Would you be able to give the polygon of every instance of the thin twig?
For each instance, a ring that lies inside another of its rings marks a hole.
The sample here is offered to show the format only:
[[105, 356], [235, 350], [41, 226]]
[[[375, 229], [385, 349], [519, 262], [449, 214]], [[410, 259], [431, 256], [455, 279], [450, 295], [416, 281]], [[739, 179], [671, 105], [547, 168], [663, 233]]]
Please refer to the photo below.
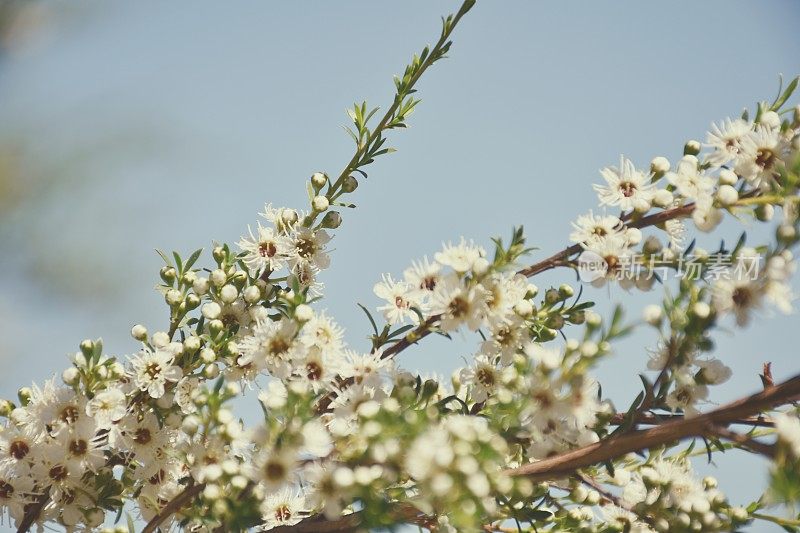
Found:
[[687, 438], [709, 435], [713, 426], [724, 426], [754, 415], [778, 405], [785, 404], [800, 393], [800, 374], [767, 390], [757, 393], [695, 417], [670, 421], [646, 430], [633, 431], [539, 461], [505, 471], [511, 476], [527, 476], [537, 482], [567, 476], [581, 468], [615, 459], [630, 453], [661, 446]]
[[154, 533], [160, 524], [179, 511], [204, 490], [205, 486], [204, 482], [199, 484], [191, 484], [187, 487], [173, 499], [158, 513], [150, 520], [142, 531], [142, 533]]

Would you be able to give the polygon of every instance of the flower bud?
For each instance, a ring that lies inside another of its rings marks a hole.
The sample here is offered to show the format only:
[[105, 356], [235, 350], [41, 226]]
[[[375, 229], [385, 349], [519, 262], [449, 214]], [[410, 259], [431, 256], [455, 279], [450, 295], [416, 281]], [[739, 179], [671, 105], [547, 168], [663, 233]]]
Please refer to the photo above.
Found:
[[667, 158], [660, 156], [654, 158], [651, 162], [650, 169], [653, 174], [658, 178], [662, 176], [670, 170], [670, 163]]
[[561, 299], [566, 299], [572, 297], [574, 294], [574, 290], [569, 284], [563, 284], [558, 287], [558, 292]]
[[359, 184], [357, 179], [353, 175], [346, 177], [343, 183], [342, 188], [345, 192], [350, 193], [356, 190]]
[[321, 223], [322, 227], [330, 229], [335, 229], [339, 227], [342, 222], [342, 218], [339, 212], [332, 211], [328, 211], [324, 217]]
[[201, 350], [200, 354], [200, 358], [202, 362], [207, 363], [213, 363], [217, 358], [217, 356], [213, 349], [206, 347]]
[[208, 326], [211, 333], [215, 336], [221, 332], [225, 327], [222, 321], [218, 319], [216, 319], [209, 321]]
[[221, 314], [221, 306], [215, 302], [211, 302], [203, 305], [201, 311], [202, 315], [209, 320], [214, 320], [218, 318]]
[[657, 326], [661, 323], [662, 315], [662, 308], [657, 305], [649, 305], [644, 308], [643, 313], [643, 317], [644, 321], [653, 326]]
[[192, 287], [195, 293], [199, 296], [203, 296], [208, 292], [210, 284], [208, 278], [203, 277], [199, 277], [193, 282]]
[[770, 128], [776, 129], [780, 127], [781, 123], [780, 116], [774, 111], [769, 111], [763, 112], [759, 118], [759, 123]]
[[200, 303], [200, 298], [195, 294], [188, 294], [185, 299], [184, 303], [185, 303], [186, 308], [190, 310], [196, 308]]
[[205, 366], [203, 370], [203, 375], [208, 379], [214, 379], [218, 377], [220, 372], [219, 367], [216, 363], [212, 363]]
[[193, 353], [200, 349], [201, 341], [198, 337], [192, 336], [186, 339], [183, 343], [185, 351], [189, 353]]
[[80, 343], [79, 347], [84, 356], [88, 358], [92, 357], [95, 345], [93, 341], [89, 339], [85, 339]]
[[685, 143], [684, 149], [684, 155], [691, 155], [695, 156], [699, 154], [701, 149], [701, 146], [699, 142], [695, 140], [690, 140]]
[[657, 189], [653, 197], [653, 204], [658, 207], [664, 208], [668, 207], [672, 205], [674, 199], [673, 194], [669, 191], [665, 189]]
[[183, 296], [180, 290], [175, 289], [171, 289], [166, 292], [165, 297], [165, 302], [172, 307], [179, 305], [183, 300]]
[[307, 322], [313, 318], [313, 309], [309, 306], [305, 304], [301, 304], [296, 307], [295, 312], [295, 317], [298, 321], [303, 322]]
[[328, 178], [326, 174], [321, 172], [315, 172], [311, 177], [311, 183], [315, 190], [321, 189], [327, 182]]
[[533, 298], [537, 296], [539, 290], [537, 286], [531, 283], [530, 282], [527, 286], [525, 298], [529, 299]]
[[14, 404], [8, 400], [2, 399], [0, 402], [0, 417], [8, 417], [15, 408]]
[[739, 197], [738, 192], [730, 185], [721, 185], [717, 191], [716, 196], [718, 200], [722, 206], [729, 206], [734, 204], [738, 201]]
[[545, 296], [545, 302], [551, 305], [558, 302], [560, 298], [559, 292], [555, 289], [551, 288], [546, 291]]
[[27, 406], [30, 401], [32, 394], [32, 390], [28, 387], [23, 387], [19, 389], [17, 394], [19, 399], [22, 406]]
[[162, 348], [166, 346], [170, 343], [170, 337], [166, 332], [161, 331], [155, 332], [152, 336], [151, 341], [154, 346], [158, 348]]
[[758, 220], [764, 222], [770, 221], [773, 217], [774, 213], [774, 207], [770, 204], [763, 204], [757, 206], [755, 210], [755, 215]]
[[211, 272], [210, 279], [211, 283], [216, 286], [219, 287], [223, 286], [227, 280], [227, 274], [221, 269], [216, 269]]
[[327, 210], [329, 206], [329, 201], [327, 197], [321, 195], [315, 196], [312, 201], [312, 207], [314, 211], [319, 212], [323, 212]]
[[692, 307], [692, 313], [699, 318], [704, 319], [708, 318], [711, 313], [711, 308], [708, 303], [700, 301], [695, 303]]
[[160, 276], [164, 282], [171, 285], [176, 278], [177, 274], [176, 270], [172, 267], [165, 266], [160, 269]]
[[233, 355], [237, 355], [240, 353], [240, 349], [238, 345], [235, 341], [230, 341], [225, 344], [225, 354], [233, 356]]
[[252, 285], [243, 290], [243, 297], [245, 301], [250, 304], [254, 304], [261, 300], [261, 291], [256, 285]]
[[726, 169], [721, 169], [719, 176], [719, 183], [722, 185], [735, 185], [738, 181], [738, 176], [732, 170]]
[[79, 381], [80, 377], [80, 373], [78, 369], [72, 366], [65, 369], [62, 373], [62, 380], [66, 385], [70, 386], [75, 385]]
[[489, 269], [489, 264], [488, 260], [482, 257], [477, 258], [472, 265], [472, 270], [475, 275], [480, 276], [484, 275]]
[[140, 324], [137, 324], [132, 327], [131, 332], [131, 336], [136, 340], [141, 341], [145, 341], [147, 338], [147, 331], [146, 327]]
[[73, 357], [72, 359], [76, 366], [80, 368], [84, 368], [88, 366], [88, 363], [86, 357], [82, 352], [76, 352]]
[[530, 301], [526, 300], [522, 300], [514, 306], [514, 312], [518, 315], [524, 318], [530, 317], [533, 313], [534, 309]]
[[224, 286], [220, 290], [220, 298], [224, 303], [229, 304], [233, 303], [238, 297], [238, 290], [233, 285], [229, 284]]
[[213, 258], [218, 264], [223, 262], [226, 258], [226, 253], [224, 247], [218, 246], [213, 249], [212, 254]]
[[198, 277], [196, 273], [196, 272], [190, 270], [190, 271], [185, 272], [182, 277], [182, 281], [185, 285], [190, 286], [192, 286], [195, 281], [196, 281]]
[[796, 236], [796, 231], [793, 226], [784, 224], [778, 227], [777, 232], [777, 236], [778, 240], [784, 243], [791, 243], [795, 240]]

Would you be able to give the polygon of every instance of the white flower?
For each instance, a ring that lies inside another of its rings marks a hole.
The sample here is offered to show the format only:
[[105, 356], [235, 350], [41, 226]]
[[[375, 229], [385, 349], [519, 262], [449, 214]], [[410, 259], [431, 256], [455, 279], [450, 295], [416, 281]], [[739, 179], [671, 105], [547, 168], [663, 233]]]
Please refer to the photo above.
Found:
[[735, 171], [753, 185], [757, 186], [769, 184], [782, 164], [781, 158], [783, 154], [784, 144], [780, 131], [762, 126], [758, 126], [742, 140], [742, 149], [736, 161]]
[[451, 275], [438, 284], [431, 298], [431, 313], [441, 315], [440, 324], [443, 331], [452, 331], [465, 322], [471, 331], [475, 331], [480, 327], [487, 312], [486, 297], [486, 290], [481, 286], [465, 287], [457, 276]]
[[313, 230], [309, 228], [299, 227], [293, 235], [293, 262], [296, 264], [308, 264], [312, 266], [316, 269], [323, 270], [329, 267], [330, 262], [330, 258], [325, 249], [325, 246], [331, 239], [330, 235], [324, 230]]
[[785, 443], [789, 448], [795, 457], [800, 458], [800, 419], [796, 416], [789, 415], [785, 413], [779, 413], [774, 416], [774, 421], [779, 440]]
[[483, 402], [494, 393], [500, 384], [502, 371], [494, 364], [490, 358], [485, 355], [477, 355], [472, 365], [461, 370], [460, 375], [461, 380], [464, 386], [470, 387], [470, 395], [473, 401], [478, 402]]
[[259, 222], [255, 234], [250, 227], [248, 230], [250, 237], [242, 237], [237, 246], [245, 253], [243, 260], [250, 271], [259, 275], [265, 271], [276, 271], [282, 269], [286, 264], [291, 247], [291, 243], [286, 236], [278, 233], [271, 227], [263, 227]]
[[418, 297], [419, 292], [405, 281], [396, 281], [392, 279], [391, 275], [385, 274], [382, 281], [374, 285], [373, 290], [376, 296], [387, 301], [387, 304], [376, 308], [382, 312], [386, 320], [392, 325], [402, 323], [407, 319], [414, 321], [418, 318], [412, 307], [420, 308], [422, 304]]
[[145, 391], [153, 398], [159, 398], [164, 395], [166, 382], [177, 382], [182, 376], [181, 368], [173, 364], [174, 356], [171, 352], [159, 349], [152, 351], [145, 349], [131, 359], [132, 372], [135, 384], [140, 390]]
[[695, 201], [706, 201], [712, 194], [714, 186], [714, 180], [710, 177], [698, 170], [698, 162], [696, 157], [691, 155], [686, 155], [679, 161], [676, 171], [667, 173], [665, 177], [677, 190], [683, 197]]
[[299, 349], [303, 346], [296, 340], [298, 328], [294, 321], [285, 319], [276, 322], [271, 320], [258, 322], [252, 331], [252, 335], [244, 338], [239, 345], [243, 355], [236, 361], [241, 366], [252, 364], [257, 368], [266, 368], [274, 377], [285, 378], [291, 373], [292, 368], [291, 361], [302, 353]]
[[749, 322], [751, 310], [761, 308], [761, 301], [764, 294], [762, 284], [757, 281], [745, 279], [727, 279], [723, 278], [716, 281], [712, 288], [712, 302], [718, 314], [734, 313], [738, 326], [746, 326]]
[[199, 388], [199, 379], [192, 377], [183, 377], [178, 383], [175, 388], [175, 403], [180, 407], [183, 414], [191, 414], [197, 411], [197, 408], [193, 400], [193, 393]]
[[329, 317], [323, 311], [304, 324], [300, 334], [300, 341], [306, 346], [310, 348], [315, 347], [327, 353], [338, 353], [342, 348], [343, 329], [339, 326]]
[[570, 241], [577, 243], [585, 243], [594, 242], [602, 238], [620, 233], [622, 222], [618, 217], [611, 215], [594, 215], [591, 211], [587, 214], [581, 215], [572, 223], [574, 230], [570, 235]]
[[597, 185], [593, 186], [598, 195], [601, 205], [618, 206], [624, 210], [634, 209], [641, 210], [646, 210], [649, 206], [654, 193], [654, 185], [649, 183], [649, 176], [635, 168], [631, 161], [621, 156], [619, 167], [607, 167], [601, 170], [601, 176], [606, 180], [606, 185]]
[[729, 380], [732, 374], [732, 370], [717, 359], [711, 359], [709, 360], [699, 360], [696, 362], [697, 366], [701, 369], [700, 373], [704, 382], [714, 385], [719, 385]]
[[443, 245], [443, 251], [435, 253], [435, 260], [442, 265], [449, 266], [458, 273], [465, 273], [472, 269], [476, 261], [486, 255], [485, 250], [471, 242], [467, 243], [462, 236], [459, 244], [455, 245], [448, 243]]
[[742, 140], [750, 131], [753, 125], [741, 119], [732, 120], [728, 118], [723, 121], [720, 125], [712, 124], [712, 131], [708, 133], [706, 143], [708, 147], [713, 148], [713, 152], [707, 156], [706, 161], [716, 167], [719, 167], [738, 157], [741, 147]]
[[86, 411], [87, 415], [93, 418], [99, 427], [104, 428], [108, 428], [114, 423], [123, 418], [127, 413], [127, 399], [125, 395], [119, 388], [111, 387], [97, 393], [88, 403], [86, 407]]
[[307, 512], [305, 499], [302, 494], [288, 487], [271, 494], [265, 498], [260, 507], [262, 517], [264, 521], [262, 528], [266, 530], [281, 526], [291, 526], [301, 521]]
[[441, 266], [439, 263], [429, 261], [425, 256], [420, 262], [412, 262], [412, 266], [408, 268], [404, 271], [404, 280], [422, 293], [431, 293], [442, 279]]
[[685, 417], [689, 418], [698, 415], [699, 411], [696, 406], [699, 401], [704, 400], [708, 397], [708, 388], [704, 385], [700, 385], [689, 382], [677, 383], [675, 389], [667, 396], [666, 403], [669, 408], [674, 411], [683, 410]]

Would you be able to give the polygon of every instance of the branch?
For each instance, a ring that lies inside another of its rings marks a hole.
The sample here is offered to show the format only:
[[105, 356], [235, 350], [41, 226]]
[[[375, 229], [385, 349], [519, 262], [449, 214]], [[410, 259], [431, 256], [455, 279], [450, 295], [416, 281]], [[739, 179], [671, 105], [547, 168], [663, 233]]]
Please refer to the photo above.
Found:
[[710, 426], [710, 433], [722, 439], [728, 440], [742, 447], [754, 452], [759, 453], [771, 459], [775, 457], [775, 446], [770, 444], [766, 444], [742, 434], [734, 432], [722, 426]]
[[630, 432], [514, 469], [510, 469], [505, 472], [513, 476], [528, 476], [536, 482], [566, 476], [581, 468], [611, 460], [632, 452], [657, 447], [690, 437], [696, 437], [714, 434], [714, 427], [727, 425], [752, 416], [778, 405], [785, 404], [800, 393], [800, 374], [780, 384], [709, 412], [692, 418], [685, 418], [671, 421], [646, 430]]
[[39, 495], [37, 499], [32, 503], [25, 506], [25, 511], [23, 519], [17, 529], [17, 533], [24, 533], [28, 531], [40, 515], [43, 509], [49, 500], [49, 487], [43, 494]]
[[[354, 532], [360, 530], [362, 519], [362, 512], [358, 511], [332, 520], [326, 520], [320, 515], [307, 518], [292, 526], [281, 526], [270, 530], [270, 532], [281, 533], [305, 533]], [[432, 519], [424, 514], [410, 503], [396, 503], [391, 513], [392, 517], [400, 523], [413, 523], [422, 527], [431, 527]]]
[[[658, 414], [648, 413], [642, 413], [634, 419], [635, 424], [654, 425], [659, 425], [670, 421], [681, 420], [685, 418], [683, 414], [675, 413]], [[770, 417], [758, 416], [752, 416], [730, 421], [729, 424], [736, 425], [746, 425], [758, 427], [774, 427], [774, 422]], [[608, 423], [612, 425], [619, 425], [623, 423], [626, 413], [616, 413]]]
[[142, 531], [142, 533], [154, 533], [161, 523], [180, 510], [200, 493], [205, 487], [204, 483], [192, 484], [188, 486], [171, 501], [167, 503], [165, 507], [150, 520]]

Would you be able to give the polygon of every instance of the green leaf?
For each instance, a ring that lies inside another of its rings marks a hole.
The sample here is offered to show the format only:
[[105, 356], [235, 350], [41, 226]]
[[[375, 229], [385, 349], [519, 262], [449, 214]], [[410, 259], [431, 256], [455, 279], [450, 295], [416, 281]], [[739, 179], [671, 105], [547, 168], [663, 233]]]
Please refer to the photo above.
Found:
[[798, 85], [798, 80], [800, 80], [800, 77], [795, 77], [789, 84], [782, 94], [775, 100], [769, 110], [778, 111], [783, 105], [791, 96], [796, 89]]
[[195, 263], [200, 256], [203, 250], [203, 248], [201, 248], [193, 252], [189, 258], [186, 262], [184, 266], [185, 271], [188, 271]]
[[178, 253], [174, 251], [173, 252], [173, 256], [175, 259], [177, 270], [181, 273], [183, 273], [182, 261]]
[[171, 262], [167, 256], [163, 251], [159, 249], [155, 249], [155, 250], [160, 256], [164, 261], [166, 265], [171, 267], [173, 266]]
[[368, 309], [363, 305], [359, 303], [356, 304], [364, 311], [364, 312], [367, 316], [370, 322], [373, 329], [375, 336], [379, 336], [378, 328], [377, 327], [376, 323]]

